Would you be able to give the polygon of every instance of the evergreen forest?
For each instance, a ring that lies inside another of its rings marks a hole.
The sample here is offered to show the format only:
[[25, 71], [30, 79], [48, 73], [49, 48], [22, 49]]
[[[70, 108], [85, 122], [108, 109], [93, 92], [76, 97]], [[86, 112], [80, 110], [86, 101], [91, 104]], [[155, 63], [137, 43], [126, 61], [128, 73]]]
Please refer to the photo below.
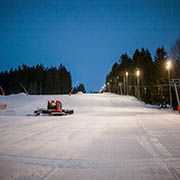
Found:
[[67, 70], [65, 66], [61, 64], [59, 67], [44, 67], [44, 65], [40, 64], [38, 64], [38, 65], [30, 67], [26, 65], [19, 66], [18, 68], [3, 72], [0, 73], [0, 85], [6, 95], [14, 93], [26, 92], [30, 94], [67, 94], [71, 92], [72, 88], [72, 81], [70, 72]]
[[[171, 70], [169, 69], [169, 75], [167, 70], [166, 66], [169, 59], [166, 50], [162, 47], [158, 47], [153, 58], [151, 54], [148, 49], [143, 48], [140, 50], [136, 49], [132, 57], [131, 57], [126, 53], [122, 54], [117, 62], [114, 63], [110, 72], [106, 77], [106, 91], [119, 94], [127, 95], [131, 95], [136, 97], [140, 99], [146, 103], [155, 104], [161, 104], [161, 105], [169, 103], [169, 76], [170, 74], [170, 79], [176, 79], [180, 78], [180, 61], [173, 58]], [[174, 107], [176, 107], [176, 99], [173, 86], [171, 86], [173, 101], [175, 103]]]

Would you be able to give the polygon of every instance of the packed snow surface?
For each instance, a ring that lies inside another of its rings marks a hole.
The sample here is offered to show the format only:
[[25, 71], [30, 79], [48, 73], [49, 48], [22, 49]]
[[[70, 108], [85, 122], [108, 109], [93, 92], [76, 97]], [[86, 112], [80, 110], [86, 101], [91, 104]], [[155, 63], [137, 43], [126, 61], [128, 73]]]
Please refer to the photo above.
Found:
[[[122, 96], [111, 94], [91, 94], [63, 95], [33, 95], [27, 96], [23, 94], [0, 97], [0, 103], [4, 103], [8, 104], [8, 109], [16, 111], [14, 115], [5, 116], [5, 112], [1, 109], [0, 124], [0, 179], [49, 179], [72, 180], [129, 180], [180, 179], [180, 116], [178, 113], [150, 107], [130, 96]], [[65, 109], [74, 109], [75, 113], [72, 115], [60, 117], [56, 116], [27, 116], [27, 114], [32, 114], [37, 107], [47, 108], [47, 101], [52, 99], [56, 100], [61, 100]]]

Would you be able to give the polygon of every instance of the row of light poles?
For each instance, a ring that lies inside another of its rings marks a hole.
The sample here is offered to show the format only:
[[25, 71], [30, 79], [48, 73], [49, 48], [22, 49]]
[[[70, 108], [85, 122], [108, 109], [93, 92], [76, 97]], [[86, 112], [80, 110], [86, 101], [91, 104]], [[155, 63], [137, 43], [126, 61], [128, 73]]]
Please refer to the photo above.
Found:
[[[128, 96], [129, 92], [129, 74], [126, 70], [125, 74], [123, 82], [124, 82], [124, 93], [125, 91]], [[139, 100], [140, 98], [140, 72], [138, 69], [135, 73], [137, 78], [137, 94]], [[119, 82], [118, 85], [120, 89], [120, 93], [121, 95], [123, 94], [122, 87], [123, 83], [121, 82]], [[107, 82], [106, 87], [107, 87], [109, 92], [111, 92], [110, 85], [111, 80], [112, 81], [111, 79], [110, 82], [109, 82]], [[117, 81], [119, 80], [119, 76], [117, 76]], [[104, 84], [104, 86], [102, 88], [106, 86]]]
[[[170, 70], [172, 66], [172, 64], [170, 60], [169, 59], [166, 63], [166, 68], [168, 72], [168, 80], [169, 92], [170, 106], [172, 109], [172, 96], [171, 87], [171, 83]], [[140, 98], [140, 70], [138, 70], [136, 71], [137, 83], [137, 96], [139, 100]], [[125, 74], [125, 78], [124, 83], [128, 84], [127, 85], [127, 90], [126, 88], [127, 94], [128, 95], [129, 93], [129, 88], [128, 90], [129, 82], [128, 83], [129, 79], [128, 78], [129, 74], [126, 70]], [[110, 83], [108, 82], [107, 84], [109, 92], [111, 92], [110, 87]], [[122, 83], [119, 83], [120, 88], [121, 92], [122, 95]], [[119, 76], [117, 76], [117, 80], [119, 80]], [[124, 86], [124, 91], [125, 89], [125, 84]]]
[[[166, 68], [168, 72], [168, 78], [169, 94], [169, 100], [170, 106], [172, 109], [172, 99], [171, 84], [170, 69], [172, 68], [172, 64], [170, 60], [169, 59], [166, 63]], [[141, 97], [140, 92], [140, 70], [136, 70], [135, 75], [136, 73], [137, 83], [137, 97], [140, 101], [140, 95]], [[124, 93], [125, 91], [125, 83], [126, 85], [126, 91], [128, 96], [129, 92], [129, 74], [126, 70], [125, 74], [124, 87]], [[110, 86], [110, 82], [107, 82], [107, 85], [102, 86], [105, 87], [103, 88], [107, 87], [109, 92], [111, 92]], [[123, 94], [122, 91], [122, 82], [119, 82], [118, 85], [120, 89], [120, 93], [121, 95]], [[119, 76], [117, 76], [117, 81], [119, 80]]]

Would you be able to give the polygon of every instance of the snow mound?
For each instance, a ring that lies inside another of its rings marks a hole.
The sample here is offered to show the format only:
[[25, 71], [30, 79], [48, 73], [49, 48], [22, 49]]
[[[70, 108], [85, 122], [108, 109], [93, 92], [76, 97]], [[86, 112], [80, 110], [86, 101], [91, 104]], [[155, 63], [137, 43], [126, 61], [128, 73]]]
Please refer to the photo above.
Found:
[[85, 94], [81, 91], [79, 91], [75, 94]]

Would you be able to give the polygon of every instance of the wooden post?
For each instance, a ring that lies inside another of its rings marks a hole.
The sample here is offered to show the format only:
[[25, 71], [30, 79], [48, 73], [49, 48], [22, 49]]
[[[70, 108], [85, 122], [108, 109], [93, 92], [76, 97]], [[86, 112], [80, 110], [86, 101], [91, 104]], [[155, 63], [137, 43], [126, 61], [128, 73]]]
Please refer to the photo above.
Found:
[[28, 96], [29, 94], [27, 90], [26, 90], [24, 86], [20, 83], [19, 82], [20, 85], [23, 89]]
[[2, 96], [5, 96], [5, 94], [1, 86], [0, 85], [0, 89], [2, 93]]

